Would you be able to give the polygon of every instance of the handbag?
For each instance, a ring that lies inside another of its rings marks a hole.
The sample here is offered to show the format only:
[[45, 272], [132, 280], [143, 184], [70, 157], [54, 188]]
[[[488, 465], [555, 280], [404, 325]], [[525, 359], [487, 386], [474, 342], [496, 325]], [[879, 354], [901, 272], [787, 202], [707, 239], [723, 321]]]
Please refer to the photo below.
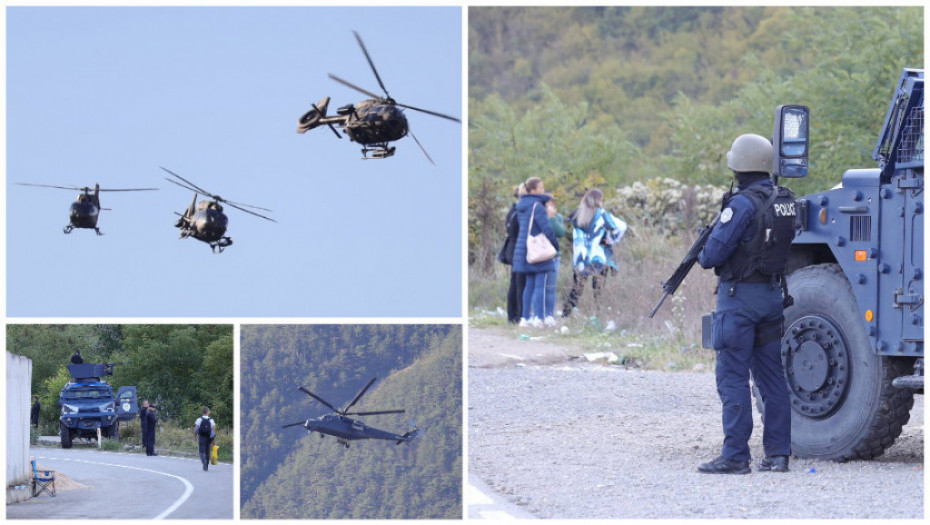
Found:
[[557, 254], [556, 250], [544, 233], [541, 233], [535, 236], [530, 235], [533, 228], [536, 204], [534, 204], [531, 215], [531, 219], [529, 222], [527, 236], [527, 252], [526, 259], [528, 263], [533, 264], [547, 261], [553, 259]]

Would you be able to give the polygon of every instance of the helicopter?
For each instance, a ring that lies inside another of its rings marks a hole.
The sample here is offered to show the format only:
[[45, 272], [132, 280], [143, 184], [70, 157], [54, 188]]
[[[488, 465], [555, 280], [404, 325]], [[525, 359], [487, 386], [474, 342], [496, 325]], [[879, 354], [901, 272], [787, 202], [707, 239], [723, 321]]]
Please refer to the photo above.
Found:
[[19, 185], [81, 191], [76, 200], [70, 205], [69, 222], [63, 229], [64, 234], [70, 234], [75, 228], [88, 229], [93, 229], [99, 237], [104, 235], [97, 226], [100, 210], [111, 210], [108, 208], [102, 208], [100, 204], [99, 193], [104, 191], [115, 192], [142, 191], [153, 191], [159, 188], [144, 188], [120, 189], [100, 188], [100, 184], [95, 184], [94, 188], [50, 185], [26, 183], [16, 183]]
[[[184, 183], [178, 182], [172, 179], [165, 177], [167, 181], [196, 193], [190, 205], [183, 214], [176, 213], [180, 217], [174, 226], [180, 230], [180, 238], [192, 237], [208, 244], [214, 253], [222, 253], [225, 248], [233, 244], [232, 238], [224, 236], [228, 223], [228, 218], [223, 212], [223, 207], [220, 203], [225, 203], [232, 207], [275, 223], [275, 220], [245, 208], [246, 207], [271, 212], [272, 210], [251, 205], [227, 200], [204, 190], [181, 176], [165, 168], [160, 168]], [[205, 200], [198, 203], [197, 198], [200, 193], [214, 200]]]
[[377, 379], [373, 377], [344, 409], [339, 410], [327, 401], [301, 386], [299, 390], [323, 404], [334, 412], [316, 418], [294, 423], [283, 425], [282, 428], [297, 426], [302, 426], [310, 432], [319, 432], [321, 440], [325, 435], [335, 436], [338, 444], [349, 448], [349, 440], [373, 439], [395, 441], [396, 446], [402, 443], [409, 443], [418, 437], [420, 430], [412, 421], [407, 421], [413, 429], [401, 435], [378, 429], [369, 426], [356, 419], [347, 416], [351, 415], [364, 416], [382, 414], [404, 413], [405, 410], [393, 410], [358, 412], [347, 412], [353, 407]]
[[326, 124], [337, 137], [342, 138], [335, 126], [341, 127], [350, 140], [362, 144], [362, 159], [381, 159], [393, 156], [396, 148], [388, 144], [410, 135], [430, 162], [436, 164], [416, 137], [410, 130], [406, 117], [400, 108], [410, 109], [461, 123], [460, 119], [444, 114], [400, 103], [390, 96], [376, 69], [370, 56], [359, 34], [353, 32], [385, 96], [373, 93], [332, 74], [328, 76], [335, 81], [371, 97], [356, 104], [349, 104], [338, 108], [334, 116], [326, 116], [330, 97], [325, 97], [299, 118], [296, 133], [302, 133]]

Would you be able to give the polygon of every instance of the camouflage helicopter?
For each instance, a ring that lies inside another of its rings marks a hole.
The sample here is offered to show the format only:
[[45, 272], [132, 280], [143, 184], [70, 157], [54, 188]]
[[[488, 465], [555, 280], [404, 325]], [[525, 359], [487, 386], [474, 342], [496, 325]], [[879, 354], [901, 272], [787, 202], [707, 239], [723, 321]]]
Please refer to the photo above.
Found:
[[155, 191], [157, 188], [114, 189], [100, 188], [99, 184], [95, 184], [94, 188], [86, 187], [58, 186], [42, 184], [16, 183], [19, 185], [81, 191], [76, 200], [70, 205], [69, 222], [63, 229], [64, 234], [70, 234], [73, 229], [77, 228], [94, 230], [98, 236], [104, 235], [97, 226], [100, 210], [111, 210], [100, 206], [99, 192]]
[[302, 426], [310, 432], [319, 432], [321, 440], [325, 435], [335, 436], [338, 444], [349, 448], [349, 441], [355, 440], [368, 439], [395, 441], [396, 446], [402, 443], [410, 443], [419, 436], [421, 431], [411, 420], [407, 422], [413, 429], [401, 435], [367, 426], [359, 420], [346, 417], [350, 415], [364, 416], [381, 414], [404, 413], [405, 410], [393, 410], [358, 412], [347, 412], [353, 407], [377, 379], [373, 377], [344, 409], [339, 410], [327, 401], [301, 386], [299, 390], [323, 404], [334, 412], [316, 418], [294, 423], [283, 425], [282, 428], [297, 426]]
[[340, 133], [336, 130], [336, 126], [341, 127], [350, 140], [362, 145], [363, 159], [383, 159], [394, 155], [396, 147], [388, 145], [408, 135], [412, 137], [429, 161], [435, 164], [420, 142], [410, 130], [406, 116], [400, 108], [410, 109], [457, 122], [462, 122], [458, 118], [432, 111], [400, 103], [391, 97], [380, 77], [361, 38], [357, 32], [353, 32], [385, 96], [378, 95], [331, 74], [328, 75], [333, 80], [371, 97], [356, 104], [349, 104], [338, 108], [334, 116], [326, 116], [330, 97], [325, 97], [299, 118], [297, 132], [302, 133], [326, 124], [341, 139]]
[[[270, 218], [245, 208], [246, 207], [271, 212], [272, 210], [238, 202], [230, 201], [206, 191], [166, 168], [160, 168], [183, 182], [164, 177], [167, 181], [196, 193], [190, 205], [183, 214], [176, 213], [180, 217], [174, 226], [180, 230], [180, 238], [191, 237], [206, 243], [210, 246], [214, 253], [221, 253], [227, 247], [233, 244], [232, 238], [224, 236], [228, 223], [228, 218], [223, 212], [223, 207], [220, 203], [225, 203], [232, 207], [272, 222], [277, 222]], [[214, 200], [205, 200], [198, 203], [197, 198], [200, 193]]]

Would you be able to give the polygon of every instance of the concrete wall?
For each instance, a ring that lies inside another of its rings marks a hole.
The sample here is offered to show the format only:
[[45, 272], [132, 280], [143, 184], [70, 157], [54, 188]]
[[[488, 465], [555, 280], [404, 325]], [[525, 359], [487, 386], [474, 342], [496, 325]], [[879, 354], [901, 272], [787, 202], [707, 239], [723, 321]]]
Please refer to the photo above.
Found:
[[29, 450], [29, 434], [31, 399], [32, 360], [25, 357], [6, 352], [6, 453], [7, 487], [29, 483], [32, 477]]

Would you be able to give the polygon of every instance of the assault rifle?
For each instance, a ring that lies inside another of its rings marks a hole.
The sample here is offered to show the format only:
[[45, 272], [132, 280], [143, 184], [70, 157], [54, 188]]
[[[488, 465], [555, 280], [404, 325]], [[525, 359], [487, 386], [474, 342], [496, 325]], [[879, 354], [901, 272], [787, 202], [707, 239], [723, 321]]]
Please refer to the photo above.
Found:
[[699, 236], [668, 281], [661, 283], [665, 293], [650, 313], [648, 317], [653, 318], [655, 314], [668, 296], [674, 294], [694, 265], [700, 252], [704, 247], [713, 229], [719, 221], [720, 215], [719, 213], [709, 226], [699, 230]]

